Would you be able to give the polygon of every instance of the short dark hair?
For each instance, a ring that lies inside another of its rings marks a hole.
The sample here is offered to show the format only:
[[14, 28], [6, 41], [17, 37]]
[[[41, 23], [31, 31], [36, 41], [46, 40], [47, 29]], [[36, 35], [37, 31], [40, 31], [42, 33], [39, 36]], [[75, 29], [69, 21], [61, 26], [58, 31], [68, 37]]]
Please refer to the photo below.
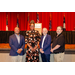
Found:
[[57, 26], [57, 28], [60, 27], [61, 29], [62, 31], [63, 29], [63, 27], [61, 26]]
[[30, 22], [30, 26], [32, 24], [36, 25], [35, 24], [34, 20], [31, 20]]

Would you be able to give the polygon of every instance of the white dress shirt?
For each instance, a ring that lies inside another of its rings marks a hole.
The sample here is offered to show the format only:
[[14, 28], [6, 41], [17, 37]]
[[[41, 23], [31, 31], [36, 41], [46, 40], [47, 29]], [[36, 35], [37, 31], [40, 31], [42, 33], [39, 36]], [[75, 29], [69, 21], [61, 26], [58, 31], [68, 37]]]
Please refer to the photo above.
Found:
[[47, 34], [43, 36], [42, 45], [42, 49], [43, 47], [44, 41], [47, 35]]
[[20, 35], [15, 34], [19, 44], [20, 44]]

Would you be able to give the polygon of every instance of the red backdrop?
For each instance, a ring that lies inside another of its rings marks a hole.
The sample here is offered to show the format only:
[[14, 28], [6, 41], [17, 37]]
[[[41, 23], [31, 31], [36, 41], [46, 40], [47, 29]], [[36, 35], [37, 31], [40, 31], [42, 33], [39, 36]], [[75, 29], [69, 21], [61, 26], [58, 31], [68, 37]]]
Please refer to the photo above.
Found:
[[[50, 17], [50, 13], [52, 13], [52, 31], [55, 31], [57, 26], [60, 26], [58, 25], [63, 26], [63, 21], [64, 13], [65, 13], [65, 17], [66, 27], [66, 31], [70, 31], [74, 30], [75, 24], [75, 12], [43, 12], [39, 12], [39, 22], [42, 23], [42, 24], [43, 29], [45, 26], [49, 31], [49, 25]], [[28, 12], [0, 12], [0, 30], [2, 31], [6, 31], [6, 16], [8, 13], [8, 27], [9, 31], [13, 31], [17, 24], [17, 14], [19, 14], [19, 26], [21, 31], [23, 31], [27, 30], [27, 24], [28, 26], [27, 22], [28, 24], [27, 20], [28, 16]], [[35, 12], [29, 12], [29, 23], [30, 21], [30, 20], [34, 20], [36, 23], [37, 19], [37, 13]]]

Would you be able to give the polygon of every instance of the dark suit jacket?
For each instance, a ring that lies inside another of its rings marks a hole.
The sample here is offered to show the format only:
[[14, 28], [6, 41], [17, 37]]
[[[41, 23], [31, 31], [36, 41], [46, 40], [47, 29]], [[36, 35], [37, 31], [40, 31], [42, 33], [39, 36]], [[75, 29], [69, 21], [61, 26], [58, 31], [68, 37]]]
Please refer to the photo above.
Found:
[[[14, 34], [10, 36], [9, 39], [9, 44], [11, 48], [10, 53], [11, 56], [24, 55], [24, 52], [25, 42], [24, 38], [21, 34], [20, 37], [20, 44], [19, 44], [15, 34]], [[21, 54], [18, 54], [17, 51], [18, 49], [22, 48], [22, 50]]]
[[[43, 48], [44, 54], [50, 54], [51, 46], [51, 36], [47, 34], [47, 35], [44, 41]], [[41, 38], [40, 44], [40, 48], [42, 48], [42, 44], [43, 36]]]

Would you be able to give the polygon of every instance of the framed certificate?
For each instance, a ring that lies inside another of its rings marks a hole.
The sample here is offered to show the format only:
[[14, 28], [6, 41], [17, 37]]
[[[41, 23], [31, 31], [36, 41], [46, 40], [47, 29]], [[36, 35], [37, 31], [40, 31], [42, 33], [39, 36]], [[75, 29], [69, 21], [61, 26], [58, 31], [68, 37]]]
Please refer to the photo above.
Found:
[[35, 23], [35, 30], [38, 30], [41, 35], [42, 33], [42, 23]]

